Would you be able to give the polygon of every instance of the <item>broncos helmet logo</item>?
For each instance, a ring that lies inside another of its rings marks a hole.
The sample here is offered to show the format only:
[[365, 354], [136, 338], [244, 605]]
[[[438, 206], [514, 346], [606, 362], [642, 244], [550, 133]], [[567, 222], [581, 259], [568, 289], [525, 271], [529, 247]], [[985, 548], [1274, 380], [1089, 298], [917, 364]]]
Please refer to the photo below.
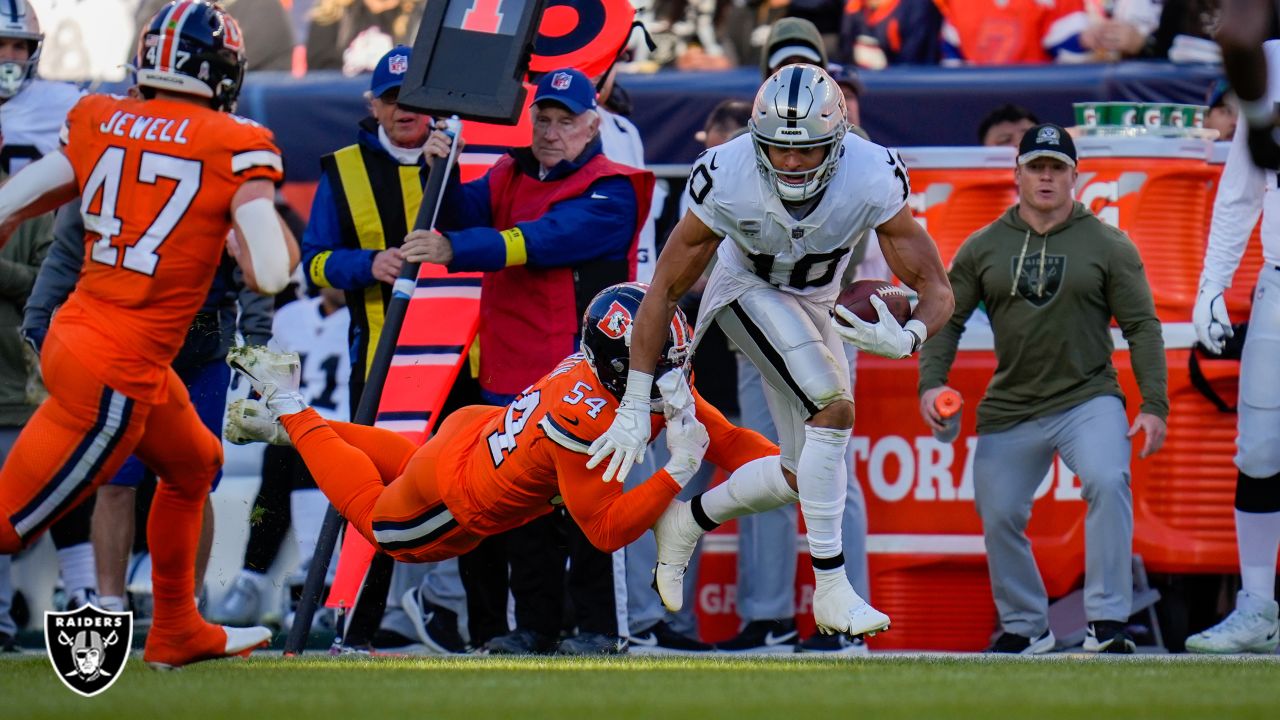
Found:
[[620, 339], [628, 334], [633, 320], [630, 311], [615, 299], [596, 326], [607, 336], [612, 339]]

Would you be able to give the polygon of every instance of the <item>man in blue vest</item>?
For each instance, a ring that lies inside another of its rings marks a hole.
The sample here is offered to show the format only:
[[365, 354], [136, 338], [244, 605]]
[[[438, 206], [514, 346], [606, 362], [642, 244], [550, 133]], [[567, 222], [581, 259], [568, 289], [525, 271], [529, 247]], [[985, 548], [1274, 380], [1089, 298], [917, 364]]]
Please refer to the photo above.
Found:
[[[482, 271], [479, 384], [486, 403], [504, 405], [577, 349], [580, 319], [588, 302], [602, 288], [635, 278], [639, 231], [648, 215], [654, 182], [652, 173], [609, 161], [602, 152], [596, 88], [581, 71], [566, 69], [549, 72], [539, 81], [530, 114], [533, 131], [530, 146], [510, 150], [483, 177], [462, 185], [455, 175], [448, 184], [435, 231], [421, 230], [408, 235], [402, 248], [406, 261], [442, 264], [452, 271]], [[563, 599], [558, 588], [521, 578], [564, 567], [564, 554], [546, 550], [564, 542], [586, 544], [580, 530], [555, 513], [486, 543], [460, 561], [467, 592], [472, 643], [478, 646], [488, 638], [490, 652], [548, 652], [560, 630]], [[560, 645], [563, 652], [605, 652], [620, 649], [611, 573], [570, 576], [580, 642]], [[448, 155], [451, 139], [443, 132], [433, 132], [426, 145], [427, 163]], [[506, 632], [506, 558], [511, 558], [511, 590], [516, 598], [516, 631]]]

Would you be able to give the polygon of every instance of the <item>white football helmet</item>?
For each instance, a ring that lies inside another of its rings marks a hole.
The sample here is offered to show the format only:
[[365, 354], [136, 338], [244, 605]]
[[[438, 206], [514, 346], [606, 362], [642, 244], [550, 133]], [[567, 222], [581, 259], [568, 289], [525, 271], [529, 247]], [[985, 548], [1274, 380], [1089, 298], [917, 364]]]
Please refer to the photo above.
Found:
[[35, 11], [26, 0], [0, 0], [0, 38], [17, 38], [27, 41], [29, 55], [25, 61], [10, 61], [0, 62], [0, 98], [7, 99], [15, 96], [33, 76], [38, 63], [44, 37]]
[[[841, 143], [847, 130], [846, 109], [842, 92], [832, 78], [821, 68], [807, 64], [791, 64], [778, 69], [758, 91], [748, 125], [757, 154], [757, 167], [783, 201], [801, 202], [817, 195], [834, 176], [841, 153]], [[806, 171], [792, 172], [776, 169], [769, 158], [767, 146], [808, 148], [825, 147], [828, 151], [818, 167]]]

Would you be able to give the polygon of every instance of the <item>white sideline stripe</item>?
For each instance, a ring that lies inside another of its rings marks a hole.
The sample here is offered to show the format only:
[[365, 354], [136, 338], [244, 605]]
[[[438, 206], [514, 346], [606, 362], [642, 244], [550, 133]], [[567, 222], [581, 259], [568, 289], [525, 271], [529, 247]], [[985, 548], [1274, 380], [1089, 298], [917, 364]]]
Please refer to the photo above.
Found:
[[[869, 554], [921, 554], [944, 555], [985, 555], [985, 545], [982, 535], [877, 534], [867, 536], [867, 550]], [[733, 554], [737, 552], [739, 543], [737, 535], [718, 534], [712, 533], [703, 537], [703, 552], [715, 554]], [[807, 552], [808, 546], [806, 536], [799, 533], [796, 537], [796, 552]]]
[[280, 155], [271, 151], [261, 150], [243, 152], [233, 155], [231, 161], [233, 173], [238, 173], [256, 166], [265, 166], [270, 167], [278, 171], [282, 171], [282, 165]]
[[413, 291], [412, 299], [464, 299], [479, 300], [482, 288], [471, 286], [460, 286], [458, 287], [418, 287]]
[[502, 153], [493, 153], [463, 152], [458, 155], [458, 165], [493, 165], [502, 157]]
[[443, 366], [453, 366], [457, 364], [461, 356], [457, 353], [443, 353], [439, 354], [400, 355], [392, 356], [391, 367]]

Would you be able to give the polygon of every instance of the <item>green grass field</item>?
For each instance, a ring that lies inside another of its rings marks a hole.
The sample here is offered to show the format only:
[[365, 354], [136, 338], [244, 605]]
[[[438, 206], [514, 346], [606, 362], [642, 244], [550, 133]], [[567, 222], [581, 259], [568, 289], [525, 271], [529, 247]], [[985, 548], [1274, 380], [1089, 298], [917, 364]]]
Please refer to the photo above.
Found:
[[45, 657], [34, 654], [0, 662], [0, 715], [9, 720], [32, 718], [236, 718], [240, 720], [281, 717], [366, 719], [503, 718], [689, 718], [710, 719], [907, 718], [979, 718], [1001, 720], [1111, 717], [1134, 718], [1280, 718], [1280, 663], [1270, 659], [1105, 658], [1062, 655], [1030, 660], [960, 656], [884, 656], [865, 659], [657, 659], [626, 657], [599, 660], [463, 658], [437, 659], [281, 658], [266, 656], [196, 665], [176, 673], [153, 672], [135, 658], [115, 685], [94, 699], [82, 699], [62, 686]]

